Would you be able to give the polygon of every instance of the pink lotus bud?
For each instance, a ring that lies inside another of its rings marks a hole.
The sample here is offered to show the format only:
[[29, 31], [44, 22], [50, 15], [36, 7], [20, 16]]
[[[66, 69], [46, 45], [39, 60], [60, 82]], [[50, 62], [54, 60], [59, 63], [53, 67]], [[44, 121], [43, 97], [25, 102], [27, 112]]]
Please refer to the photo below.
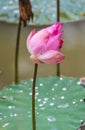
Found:
[[64, 55], [60, 52], [61, 46], [62, 48], [63, 40], [61, 39], [63, 32], [62, 30], [61, 32], [62, 24], [58, 22], [56, 23], [55, 24], [41, 30], [37, 32], [34, 30], [32, 30], [32, 31], [29, 35], [27, 39], [27, 47], [31, 55], [30, 57], [34, 62], [35, 63], [40, 63], [38, 62], [49, 64], [56, 64], [61, 63], [64, 59]]

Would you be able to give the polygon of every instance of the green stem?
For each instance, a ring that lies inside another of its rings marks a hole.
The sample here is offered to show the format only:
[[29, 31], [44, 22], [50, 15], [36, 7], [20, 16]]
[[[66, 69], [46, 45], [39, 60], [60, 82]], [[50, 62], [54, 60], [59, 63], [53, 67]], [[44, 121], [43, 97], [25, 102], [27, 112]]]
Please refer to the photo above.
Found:
[[16, 84], [19, 80], [18, 77], [19, 79], [18, 74], [18, 62], [19, 50], [19, 46], [20, 38], [21, 26], [21, 20], [22, 22], [21, 18], [19, 18], [19, 22], [17, 34], [16, 44], [15, 57], [15, 82]]
[[60, 0], [57, 0], [57, 21], [60, 21]]
[[35, 88], [36, 80], [37, 72], [38, 64], [35, 64], [34, 73], [33, 81], [32, 92], [32, 122], [33, 130], [36, 130], [36, 121], [35, 108]]
[[[60, 0], [57, 0], [57, 20], [59, 23], [60, 19]], [[57, 66], [56, 71], [57, 69], [56, 74], [58, 76], [60, 76], [60, 64], [57, 64], [56, 68]]]

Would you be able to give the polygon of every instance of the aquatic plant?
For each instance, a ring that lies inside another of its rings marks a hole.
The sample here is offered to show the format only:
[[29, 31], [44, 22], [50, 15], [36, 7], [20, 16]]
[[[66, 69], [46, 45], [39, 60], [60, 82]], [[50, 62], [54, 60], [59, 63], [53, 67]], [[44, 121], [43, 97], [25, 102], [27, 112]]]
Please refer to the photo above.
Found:
[[61, 37], [63, 33], [63, 31], [61, 31], [62, 25], [62, 24], [58, 22], [56, 23], [55, 24], [41, 30], [36, 33], [35, 30], [32, 30], [27, 39], [27, 48], [31, 55], [30, 58], [35, 64], [34, 75], [33, 79], [32, 94], [32, 116], [33, 130], [36, 130], [36, 124], [35, 107], [35, 87], [36, 82], [37, 70], [39, 61], [41, 63], [52, 64], [56, 64], [61, 63], [64, 59], [64, 55], [60, 52], [61, 46], [62, 48], [63, 40], [62, 41]]
[[[60, 0], [58, 0], [56, 1], [57, 5], [57, 14], [56, 12], [57, 16], [57, 20], [59, 23], [60, 19]], [[56, 75], [59, 76], [60, 76], [60, 64], [57, 64], [56, 71]]]
[[[38, 77], [36, 83], [36, 93], [35, 97], [36, 103], [36, 110], [37, 126], [37, 130], [63, 130], [79, 130], [80, 124], [82, 125], [81, 128], [81, 130], [84, 130], [85, 112], [85, 87], [82, 86], [80, 81], [79, 78], [61, 77], [56, 76], [54, 77], [41, 77], [43, 78]], [[22, 81], [21, 81], [17, 84], [11, 84], [9, 85], [5, 88], [0, 91], [0, 130], [32, 130], [32, 125], [31, 118], [32, 120], [31, 112], [31, 108], [32, 86], [33, 80], [31, 77], [30, 79]]]
[[16, 84], [19, 80], [18, 73], [18, 62], [19, 48], [20, 37], [21, 29], [21, 24], [23, 20], [24, 25], [25, 27], [27, 23], [27, 19], [28, 21], [32, 18], [33, 20], [33, 15], [32, 11], [31, 7], [32, 9], [31, 5], [30, 0], [24, 0], [26, 1], [22, 0], [19, 0], [19, 8], [20, 14], [18, 28], [17, 35], [16, 44], [15, 57], [15, 82]]
[[27, 21], [29, 21], [31, 19], [33, 19], [33, 15], [32, 8], [30, 0], [19, 0], [19, 4], [20, 16], [24, 24], [25, 27], [27, 23]]

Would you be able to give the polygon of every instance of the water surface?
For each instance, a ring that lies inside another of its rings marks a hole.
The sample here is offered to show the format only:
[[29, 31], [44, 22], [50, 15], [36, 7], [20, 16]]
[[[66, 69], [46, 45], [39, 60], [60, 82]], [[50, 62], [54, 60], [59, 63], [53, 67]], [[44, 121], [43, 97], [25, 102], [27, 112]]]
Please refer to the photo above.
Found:
[[[69, 23], [65, 23], [63, 27], [64, 33], [63, 38], [64, 42], [62, 50], [65, 56], [65, 59], [61, 65], [61, 75], [69, 76], [74, 77], [85, 77], [85, 62], [84, 58], [85, 54], [85, 20], [83, 21], [81, 21]], [[18, 25], [14, 24], [0, 23], [0, 85], [1, 87], [13, 82], [15, 73], [14, 72], [14, 67], [15, 59], [14, 61], [15, 55], [15, 51], [17, 26]], [[26, 79], [33, 77], [33, 71], [34, 65], [32, 61], [30, 60], [28, 50], [27, 52], [26, 43], [26, 39], [30, 31], [35, 28], [37, 31], [46, 26], [29, 26], [25, 28], [24, 29], [22, 25], [21, 37], [20, 42], [19, 61], [19, 80]], [[39, 64], [38, 73], [38, 77], [49, 76], [54, 76], [56, 73], [56, 65], [53, 65]]]

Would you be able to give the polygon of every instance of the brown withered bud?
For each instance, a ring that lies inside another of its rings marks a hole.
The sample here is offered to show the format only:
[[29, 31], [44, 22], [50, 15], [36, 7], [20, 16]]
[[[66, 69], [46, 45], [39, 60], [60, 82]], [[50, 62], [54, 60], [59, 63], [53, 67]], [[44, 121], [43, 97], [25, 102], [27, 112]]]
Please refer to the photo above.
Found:
[[81, 124], [81, 126], [76, 130], [85, 130], [85, 122], [84, 120]]
[[24, 24], [25, 27], [27, 23], [27, 19], [29, 21], [31, 18], [33, 21], [33, 15], [32, 8], [30, 0], [19, 0], [19, 6], [20, 16]]

